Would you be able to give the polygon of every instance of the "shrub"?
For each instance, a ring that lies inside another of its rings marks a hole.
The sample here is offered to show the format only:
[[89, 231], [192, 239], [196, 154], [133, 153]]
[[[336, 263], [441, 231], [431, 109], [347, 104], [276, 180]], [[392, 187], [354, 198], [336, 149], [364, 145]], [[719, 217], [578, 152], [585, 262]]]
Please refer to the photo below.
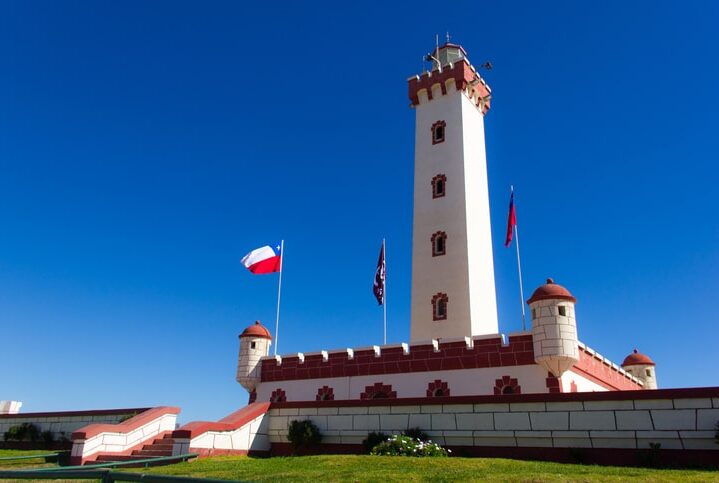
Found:
[[363, 448], [365, 453], [370, 454], [373, 448], [379, 444], [384, 442], [389, 439], [389, 435], [382, 432], [370, 432], [367, 437], [367, 438], [362, 441]]
[[371, 455], [394, 456], [434, 457], [446, 457], [452, 451], [443, 448], [437, 444], [430, 441], [425, 442], [403, 435], [394, 435], [386, 441], [379, 444], [372, 449]]
[[41, 438], [47, 448], [49, 448], [55, 440], [54, 433], [50, 430], [46, 430], [41, 433]]
[[430, 439], [429, 435], [423, 432], [418, 426], [414, 428], [410, 428], [404, 431], [403, 434], [411, 438], [416, 439], [420, 441], [427, 441]]
[[321, 440], [322, 436], [318, 427], [311, 420], [305, 420], [301, 421], [295, 420], [290, 423], [289, 429], [288, 438], [295, 452], [305, 447], [318, 444]]
[[643, 465], [649, 467], [655, 468], [660, 466], [661, 460], [661, 443], [657, 443], [649, 442], [649, 449], [643, 454], [642, 461]]
[[23, 423], [19, 425], [10, 427], [7, 432], [4, 433], [4, 437], [5, 441], [29, 441], [34, 443], [37, 442], [40, 437], [40, 432], [37, 426], [31, 423]]

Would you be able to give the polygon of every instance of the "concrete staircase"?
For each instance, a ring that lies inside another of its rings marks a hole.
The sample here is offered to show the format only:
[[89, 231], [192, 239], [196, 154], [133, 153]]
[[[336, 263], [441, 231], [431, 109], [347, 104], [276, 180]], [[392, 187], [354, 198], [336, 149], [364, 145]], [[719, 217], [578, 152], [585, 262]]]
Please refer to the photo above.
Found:
[[[94, 461], [87, 461], [84, 465], [89, 465], [113, 462], [125, 462], [135, 460], [140, 460], [159, 457], [172, 456], [174, 440], [171, 433], [165, 435], [161, 438], [156, 438], [152, 443], [143, 445], [141, 449], [133, 450], [130, 455], [107, 454], [99, 454]], [[156, 466], [176, 463], [178, 461], [170, 461], [168, 462], [161, 462], [151, 463], [150, 466]], [[140, 466], [145, 466], [144, 462], [137, 465]], [[126, 465], [130, 467], [135, 465]]]

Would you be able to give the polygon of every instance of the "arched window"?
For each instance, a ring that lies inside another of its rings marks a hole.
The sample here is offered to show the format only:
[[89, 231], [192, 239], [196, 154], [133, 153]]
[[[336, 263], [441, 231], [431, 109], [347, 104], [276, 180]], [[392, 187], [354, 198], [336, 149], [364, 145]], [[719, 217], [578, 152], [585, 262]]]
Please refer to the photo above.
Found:
[[277, 403], [282, 402], [286, 402], [287, 400], [285, 391], [279, 388], [274, 391], [273, 391], [271, 396], [270, 398], [270, 402]]
[[447, 237], [446, 233], [442, 231], [438, 231], [432, 235], [431, 239], [432, 247], [432, 257], [438, 256], [445, 255], [446, 251], [446, 243]]
[[432, 145], [444, 142], [445, 138], [445, 134], [446, 122], [442, 120], [433, 123], [431, 130], [432, 132]]
[[447, 320], [448, 304], [448, 298], [447, 294], [443, 293], [437, 293], [432, 297], [433, 319], [434, 321], [443, 320]]
[[316, 396], [316, 401], [319, 401], [334, 400], [334, 397], [333, 388], [332, 388], [328, 386], [321, 386], [323, 387], [319, 388]]
[[507, 375], [501, 377], [503, 378], [495, 380], [494, 393], [495, 395], [510, 394], [521, 394], [521, 387], [518, 383], [518, 380]]
[[433, 199], [444, 197], [446, 193], [446, 176], [443, 174], [439, 174], [434, 176], [431, 182], [432, 186], [432, 191]]
[[360, 398], [364, 400], [367, 399], [395, 399], [397, 396], [396, 391], [393, 391], [391, 385], [384, 385], [381, 381], [371, 386], [366, 386], [365, 391], [361, 393]]
[[426, 392], [427, 397], [446, 397], [450, 396], [450, 391], [447, 383], [440, 380], [436, 380], [429, 383]]

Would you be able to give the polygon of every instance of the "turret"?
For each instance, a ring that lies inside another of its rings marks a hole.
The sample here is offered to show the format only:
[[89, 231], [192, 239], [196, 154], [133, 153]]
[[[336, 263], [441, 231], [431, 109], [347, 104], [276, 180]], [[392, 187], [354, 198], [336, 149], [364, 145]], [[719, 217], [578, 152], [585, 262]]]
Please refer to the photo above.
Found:
[[647, 356], [638, 352], [635, 348], [633, 353], [627, 356], [622, 363], [622, 367], [625, 371], [641, 380], [644, 384], [644, 389], [657, 389], [656, 368], [656, 364]]
[[268, 330], [257, 320], [254, 324], [246, 328], [239, 336], [240, 341], [240, 345], [236, 379], [248, 392], [253, 393], [261, 377], [261, 368], [260, 359], [269, 354], [269, 348], [271, 344], [272, 338]]
[[575, 306], [576, 300], [567, 289], [557, 284], [550, 277], [545, 284], [536, 289], [532, 296], [527, 302], [530, 306], [535, 362], [543, 366], [556, 377], [560, 377], [566, 371], [579, 361], [579, 353], [575, 314]]

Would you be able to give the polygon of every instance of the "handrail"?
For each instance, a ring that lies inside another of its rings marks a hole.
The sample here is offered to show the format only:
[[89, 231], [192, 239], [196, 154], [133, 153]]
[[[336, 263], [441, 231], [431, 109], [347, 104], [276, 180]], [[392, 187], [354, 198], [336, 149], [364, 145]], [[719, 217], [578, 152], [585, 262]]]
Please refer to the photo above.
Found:
[[94, 470], [72, 470], [61, 472], [40, 472], [39, 470], [31, 471], [27, 470], [23, 471], [0, 471], [0, 479], [30, 479], [34, 480], [43, 479], [51, 480], [59, 477], [82, 480], [84, 479], [99, 480], [105, 483], [111, 483], [117, 481], [126, 481], [155, 483], [176, 482], [199, 483], [216, 483], [241, 482], [241, 480], [226, 480], [186, 477], [138, 473], [120, 472], [114, 472], [107, 469], [98, 469]]
[[42, 458], [55, 457], [59, 457], [60, 453], [51, 453], [47, 454], [28, 455], [16, 456], [0, 457], [0, 461], [7, 461], [16, 460], [29, 459]]
[[98, 469], [106, 468], [113, 469], [117, 467], [144, 464], [146, 469], [150, 463], [159, 462], [164, 462], [178, 460], [183, 462], [189, 459], [198, 457], [199, 453], [188, 453], [179, 455], [159, 457], [132, 460], [120, 461], [78, 466], [53, 467], [47, 468], [41, 468], [30, 470], [17, 470], [20, 471], [31, 471], [60, 473], [67, 470]]

